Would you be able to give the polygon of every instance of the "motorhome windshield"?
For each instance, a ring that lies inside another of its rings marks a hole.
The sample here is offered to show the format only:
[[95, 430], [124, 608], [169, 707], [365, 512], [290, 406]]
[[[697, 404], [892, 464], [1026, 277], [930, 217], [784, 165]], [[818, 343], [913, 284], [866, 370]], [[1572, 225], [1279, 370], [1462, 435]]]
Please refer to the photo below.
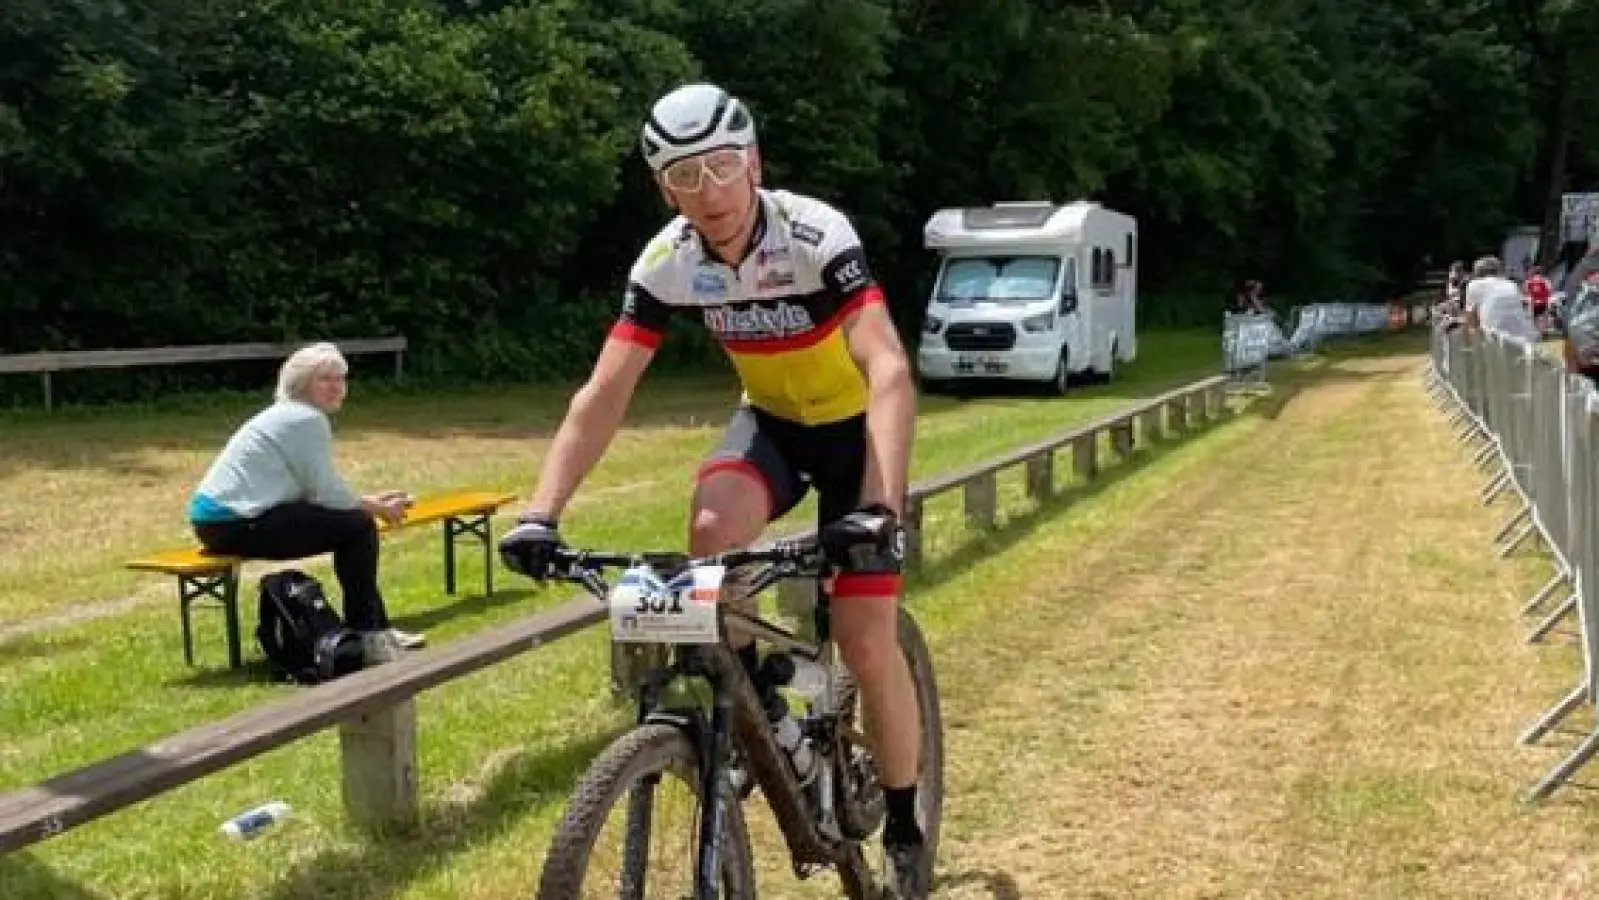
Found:
[[953, 305], [970, 305], [978, 302], [1020, 305], [1050, 298], [1053, 293], [1060, 266], [1059, 258], [1044, 256], [991, 256], [953, 258], [946, 261], [936, 298], [938, 302]]

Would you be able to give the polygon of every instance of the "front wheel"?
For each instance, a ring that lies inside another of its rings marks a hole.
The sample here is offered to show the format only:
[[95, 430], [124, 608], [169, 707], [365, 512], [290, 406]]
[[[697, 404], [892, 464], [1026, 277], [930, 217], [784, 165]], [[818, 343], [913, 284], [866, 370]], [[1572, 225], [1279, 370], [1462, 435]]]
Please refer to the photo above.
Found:
[[[916, 621], [902, 608], [898, 610], [898, 643], [912, 674], [921, 725], [917, 795], [917, 818], [926, 839], [928, 867], [934, 866], [941, 832], [944, 787], [944, 753], [940, 698], [930, 653]], [[840, 693], [844, 712], [837, 756], [839, 769], [837, 807], [841, 826], [851, 840], [878, 842], [878, 846], [858, 848], [864, 858], [879, 860], [872, 868], [880, 879], [883, 873], [880, 840], [872, 835], [880, 830], [885, 815], [883, 795], [868, 748], [858, 728], [859, 719], [853, 683], [839, 663], [840, 674], [851, 689]], [[846, 866], [845, 889], [851, 900], [875, 900], [881, 895], [874, 887], [850, 879]]]
[[1068, 350], [1063, 347], [1059, 355], [1055, 373], [1049, 385], [1051, 392], [1058, 396], [1064, 396], [1069, 393], [1072, 381], [1071, 374], [1068, 363]]
[[[681, 729], [667, 724], [652, 723], [639, 726], [617, 739], [593, 762], [576, 789], [551, 842], [535, 896], [537, 900], [584, 900], [604, 897], [671, 898], [694, 897], [699, 840], [700, 774], [697, 750]], [[721, 897], [727, 900], [753, 900], [756, 894], [749, 837], [739, 803], [728, 800], [721, 844]], [[607, 829], [614, 810], [621, 813], [615, 830]]]

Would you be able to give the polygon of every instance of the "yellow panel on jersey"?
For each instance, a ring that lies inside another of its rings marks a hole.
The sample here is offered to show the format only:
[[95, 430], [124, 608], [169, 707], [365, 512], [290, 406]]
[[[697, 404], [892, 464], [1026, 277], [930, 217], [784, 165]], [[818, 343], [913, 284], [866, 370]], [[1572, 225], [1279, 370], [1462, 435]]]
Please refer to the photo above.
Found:
[[806, 424], [823, 424], [849, 418], [866, 411], [868, 391], [866, 381], [848, 348], [842, 324], [845, 319], [868, 302], [883, 302], [881, 291], [874, 285], [846, 299], [833, 315], [798, 334], [786, 338], [721, 341], [739, 374], [751, 404], [778, 417]]

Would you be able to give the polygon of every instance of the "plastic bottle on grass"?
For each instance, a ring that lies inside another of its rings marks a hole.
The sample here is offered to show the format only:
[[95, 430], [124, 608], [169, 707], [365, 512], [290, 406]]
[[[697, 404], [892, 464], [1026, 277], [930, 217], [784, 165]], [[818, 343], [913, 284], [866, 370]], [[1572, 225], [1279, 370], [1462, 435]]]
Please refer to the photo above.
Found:
[[271, 801], [237, 815], [225, 822], [221, 827], [222, 832], [232, 839], [240, 841], [249, 841], [259, 836], [275, 824], [287, 818], [291, 812], [291, 807], [283, 801]]

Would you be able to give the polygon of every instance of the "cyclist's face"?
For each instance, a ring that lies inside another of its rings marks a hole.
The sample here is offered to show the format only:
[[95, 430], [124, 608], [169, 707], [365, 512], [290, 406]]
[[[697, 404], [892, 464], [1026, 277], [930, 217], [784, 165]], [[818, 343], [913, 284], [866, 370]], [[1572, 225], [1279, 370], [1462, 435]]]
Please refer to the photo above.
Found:
[[753, 146], [744, 148], [725, 148], [677, 161], [659, 173], [659, 181], [667, 201], [680, 211], [709, 243], [718, 247], [734, 243], [754, 225], [751, 213], [760, 176], [759, 152]]

